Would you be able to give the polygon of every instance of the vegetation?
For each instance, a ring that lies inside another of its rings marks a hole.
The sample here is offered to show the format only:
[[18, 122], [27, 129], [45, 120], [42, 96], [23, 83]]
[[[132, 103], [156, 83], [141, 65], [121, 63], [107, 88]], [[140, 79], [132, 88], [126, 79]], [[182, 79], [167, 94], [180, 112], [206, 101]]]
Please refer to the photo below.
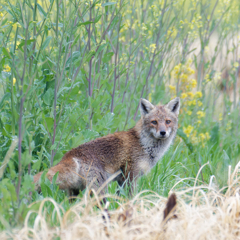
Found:
[[[136, 194], [143, 191], [143, 196], [151, 197], [148, 191], [153, 191], [159, 196], [167, 196], [170, 190], [178, 191], [189, 188], [188, 195], [193, 194], [191, 188], [200, 185], [203, 192], [207, 192], [204, 186], [214, 183], [216, 189], [228, 186], [231, 167], [236, 165], [240, 156], [239, 125], [239, 46], [240, 6], [237, 0], [173, 0], [123, 1], [111, 2], [107, 1], [57, 0], [42, 1], [32, 0], [7, 0], [0, 7], [0, 102], [1, 113], [0, 118], [0, 231], [23, 227], [25, 216], [30, 227], [39, 222], [38, 214], [32, 214], [31, 211], [42, 214], [43, 209], [49, 226], [63, 226], [59, 219], [66, 215], [69, 209], [79, 216], [81, 211], [99, 212], [93, 204], [90, 211], [87, 207], [87, 191], [80, 193], [76, 201], [68, 202], [68, 196], [54, 184], [42, 178], [42, 195], [34, 191], [33, 175], [58, 163], [66, 152], [83, 143], [116, 131], [126, 130], [134, 126], [140, 115], [138, 107], [141, 96], [155, 103], [165, 103], [175, 96], [181, 96], [181, 106], [178, 135], [173, 146], [151, 172], [139, 180]], [[109, 184], [109, 194], [115, 194], [119, 189], [116, 182]], [[120, 189], [122, 203], [128, 201], [128, 189]], [[114, 199], [110, 200], [109, 210], [118, 209], [120, 203]], [[227, 194], [229, 188], [225, 188], [221, 194]], [[65, 221], [72, 221], [69, 214]], [[56, 232], [52, 237], [61, 235]], [[188, 198], [182, 198], [188, 203]]]

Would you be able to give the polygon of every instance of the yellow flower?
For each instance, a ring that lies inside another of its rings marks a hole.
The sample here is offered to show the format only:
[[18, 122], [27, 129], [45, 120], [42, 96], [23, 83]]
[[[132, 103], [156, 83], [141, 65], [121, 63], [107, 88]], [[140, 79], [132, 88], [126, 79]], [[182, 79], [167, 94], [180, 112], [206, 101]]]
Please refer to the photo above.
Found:
[[201, 133], [200, 132], [199, 137], [202, 141], [205, 140], [206, 137], [204, 133]]
[[149, 47], [152, 53], [154, 53], [154, 52], [156, 48], [156, 44], [151, 44]]
[[3, 13], [0, 13], [0, 17], [2, 18], [3, 17]]
[[231, 127], [232, 124], [230, 120], [227, 124], [226, 131], [228, 131], [232, 129], [232, 125]]
[[197, 84], [197, 81], [194, 79], [192, 79], [191, 82], [192, 87], [195, 88]]
[[208, 79], [209, 79], [209, 74], [206, 74], [205, 76], [205, 80]]
[[120, 43], [121, 42], [125, 42], [126, 40], [125, 41], [125, 36], [123, 36], [119, 38]]
[[205, 46], [204, 50], [207, 55], [209, 52], [209, 47], [207, 46]]
[[195, 72], [192, 68], [188, 67], [187, 70], [189, 74], [190, 75], [195, 73]]
[[[147, 30], [147, 28], [145, 24], [143, 22], [142, 27], [143, 32], [145, 30]], [[129, 25], [130, 25], [130, 24], [129, 23]]]
[[13, 78], [13, 86], [14, 86], [16, 82], [16, 78]]
[[214, 78], [214, 80], [220, 80], [221, 78], [221, 72], [216, 72]]
[[199, 111], [197, 112], [198, 118], [206, 117], [205, 116], [205, 112], [201, 111]]
[[198, 105], [199, 107], [203, 105], [204, 104], [200, 101], [198, 101]]
[[192, 62], [192, 59], [190, 57], [187, 61], [187, 65], [189, 66]]
[[236, 68], [239, 67], [239, 63], [238, 62], [234, 62], [233, 66]]
[[16, 41], [16, 49], [18, 49], [18, 45], [19, 46], [21, 42], [20, 41]]
[[172, 36], [173, 38], [176, 37], [177, 33], [177, 29], [174, 27], [173, 26], [170, 30], [169, 29], [167, 33], [168, 37]]
[[20, 27], [21, 29], [21, 25], [17, 22], [16, 22], [12, 24], [13, 28], [16, 29], [16, 27]]
[[176, 93], [176, 87], [175, 86], [169, 85], [170, 92], [174, 94]]
[[196, 136], [197, 133], [195, 129], [191, 134], [191, 142], [194, 144], [198, 143], [198, 138]]
[[193, 106], [197, 105], [196, 104], [196, 100], [193, 100], [192, 103]]
[[207, 140], [211, 139], [210, 138], [210, 136], [208, 132], [206, 132], [205, 135]]
[[195, 95], [191, 92], [189, 92], [187, 93], [190, 98], [193, 98], [194, 96]]
[[177, 64], [174, 68], [174, 73], [177, 74], [178, 74], [180, 70], [180, 66], [178, 65]]
[[186, 82], [188, 78], [187, 74], [182, 74], [180, 77], [182, 81], [182, 82]]
[[194, 128], [192, 128], [194, 127], [190, 125], [189, 124], [187, 128], [183, 127], [183, 131], [187, 136], [188, 138], [190, 135], [190, 134]]
[[152, 93], [150, 93], [148, 97], [149, 101], [152, 102]]
[[201, 120], [197, 120], [197, 124], [199, 125], [203, 122]]
[[198, 91], [195, 93], [195, 97], [197, 98], [201, 98], [202, 96], [202, 92]]
[[186, 93], [182, 93], [181, 96], [182, 99], [184, 99], [188, 96], [187, 95]]
[[99, 3], [95, 5], [97, 7], [95, 8], [100, 8], [101, 7], [101, 3], [100, 5]]
[[10, 69], [9, 65], [6, 65], [4, 68], [5, 73], [6, 72], [10, 72], [11, 71], [11, 67]]
[[222, 119], [222, 113], [220, 113], [219, 116], [219, 121], [222, 121], [223, 117]]
[[187, 111], [188, 116], [189, 115], [192, 115], [192, 111]]

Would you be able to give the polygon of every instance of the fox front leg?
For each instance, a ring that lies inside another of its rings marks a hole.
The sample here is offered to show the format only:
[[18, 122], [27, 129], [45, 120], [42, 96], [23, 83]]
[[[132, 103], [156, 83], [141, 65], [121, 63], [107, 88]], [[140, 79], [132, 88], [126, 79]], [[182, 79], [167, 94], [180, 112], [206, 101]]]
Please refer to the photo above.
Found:
[[[94, 192], [99, 194], [99, 196], [103, 196], [107, 193], [107, 189], [108, 185], [104, 186], [105, 183], [107, 179], [107, 175], [106, 172], [102, 171], [98, 168], [96, 167], [91, 167], [87, 174], [86, 178], [87, 180], [87, 187], [89, 188], [90, 192], [90, 194], [92, 194], [92, 190], [94, 190]], [[104, 204], [106, 201], [106, 200], [104, 197], [103, 200]]]
[[137, 190], [137, 178], [135, 178], [131, 181], [128, 181], [129, 196], [132, 198], [134, 195], [134, 194]]

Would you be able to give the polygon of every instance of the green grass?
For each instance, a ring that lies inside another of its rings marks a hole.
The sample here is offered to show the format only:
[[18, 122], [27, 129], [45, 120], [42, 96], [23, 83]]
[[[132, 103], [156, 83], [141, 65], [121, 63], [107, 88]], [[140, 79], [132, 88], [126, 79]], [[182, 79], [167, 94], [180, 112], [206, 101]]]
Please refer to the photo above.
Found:
[[[194, 186], [196, 176], [199, 182], [208, 185], [213, 174], [219, 188], [227, 185], [229, 164], [233, 168], [239, 160], [240, 144], [238, 132], [239, 124], [238, 83], [239, 79], [239, 38], [239, 6], [237, 0], [231, 0], [227, 4], [223, 0], [203, 1], [184, 1], [166, 0], [102, 2], [56, 0], [46, 1], [22, 1], [13, 0], [4, 2], [0, 10], [1, 17], [0, 22], [0, 108], [0, 168], [15, 136], [19, 139], [18, 145], [13, 152], [0, 181], [0, 217], [0, 230], [22, 225], [25, 217], [31, 208], [38, 209], [39, 203], [28, 206], [36, 201], [51, 197], [67, 211], [75, 202], [69, 203], [66, 193], [58, 190], [56, 185], [46, 181], [46, 190], [40, 195], [34, 191], [33, 175], [58, 163], [67, 151], [83, 143], [116, 131], [126, 130], [134, 126], [140, 115], [138, 104], [141, 97], [151, 100], [154, 104], [165, 103], [175, 95], [182, 97], [178, 136], [170, 149], [149, 174], [139, 179], [137, 191], [150, 190], [164, 196], [171, 190]], [[117, 183], [110, 183], [109, 192], [115, 194], [118, 189]], [[50, 218], [54, 207], [50, 202], [46, 211]], [[128, 198], [128, 189], [120, 189], [121, 197]], [[117, 204], [112, 201], [110, 208], [117, 208]], [[81, 198], [85, 193], [80, 193]]]

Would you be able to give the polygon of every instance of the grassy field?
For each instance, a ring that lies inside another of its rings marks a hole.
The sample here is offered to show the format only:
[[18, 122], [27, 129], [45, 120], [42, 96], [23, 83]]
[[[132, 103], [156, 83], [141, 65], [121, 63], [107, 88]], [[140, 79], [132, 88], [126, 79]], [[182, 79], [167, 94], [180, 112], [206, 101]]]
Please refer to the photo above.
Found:
[[[62, 239], [82, 237], [99, 239], [106, 238], [116, 239], [118, 231], [120, 239], [164, 238], [195, 239], [190, 237], [196, 230], [196, 239], [238, 238], [239, 224], [238, 164], [240, 153], [239, 127], [240, 109], [239, 103], [240, 51], [240, 6], [238, 0], [163, 0], [135, 1], [137, 0], [111, 2], [107, 1], [57, 0], [42, 1], [32, 0], [27, 1], [7, 0], [1, 4], [0, 11], [0, 130], [0, 223], [1, 239], [10, 238]], [[181, 99], [178, 134], [173, 145], [165, 156], [158, 163], [149, 174], [139, 179], [134, 199], [128, 199], [128, 189], [120, 189], [115, 181], [109, 185], [109, 204], [107, 208], [111, 216], [111, 221], [102, 219], [103, 210], [95, 207], [98, 196], [89, 197], [86, 191], [80, 193], [78, 199], [69, 202], [66, 193], [59, 190], [57, 186], [47, 180], [43, 183], [41, 195], [34, 191], [33, 175], [58, 163], [66, 152], [80, 144], [116, 131], [126, 130], [134, 126], [140, 115], [138, 103], [141, 97], [146, 98], [154, 104], [165, 103], [178, 95]], [[169, 192], [176, 192], [178, 200], [177, 213], [178, 219], [162, 224], [162, 212]], [[120, 214], [129, 215], [130, 223], [118, 219]], [[115, 193], [120, 190], [120, 199]], [[170, 235], [177, 231], [180, 235]]]

